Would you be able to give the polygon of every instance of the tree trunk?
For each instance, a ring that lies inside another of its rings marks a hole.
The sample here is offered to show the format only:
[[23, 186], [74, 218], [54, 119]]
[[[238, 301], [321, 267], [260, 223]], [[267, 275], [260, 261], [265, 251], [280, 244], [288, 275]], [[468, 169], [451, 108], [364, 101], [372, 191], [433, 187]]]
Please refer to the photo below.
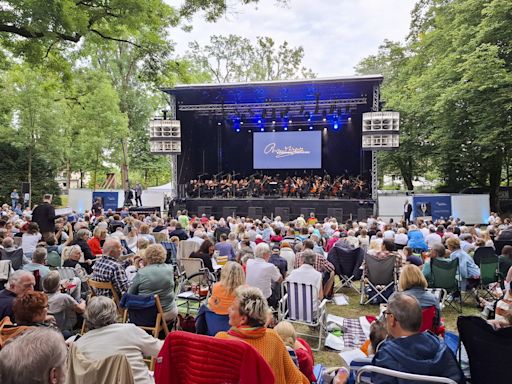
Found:
[[66, 182], [67, 182], [68, 195], [69, 195], [69, 191], [71, 187], [71, 164], [69, 159], [67, 159], [66, 166], [66, 172], [67, 178]]
[[28, 173], [29, 193], [29, 198], [28, 205], [31, 209], [32, 205], [32, 158], [33, 150], [32, 146], [29, 146], [28, 151]]
[[129, 170], [128, 165], [128, 143], [126, 138], [122, 139], [122, 149], [123, 155], [121, 167], [122, 188], [125, 190], [128, 188], [129, 178], [128, 174]]
[[492, 211], [500, 213], [499, 189], [501, 182], [501, 174], [503, 162], [503, 151], [497, 151], [492, 163], [491, 164], [489, 174], [490, 198], [490, 203]]

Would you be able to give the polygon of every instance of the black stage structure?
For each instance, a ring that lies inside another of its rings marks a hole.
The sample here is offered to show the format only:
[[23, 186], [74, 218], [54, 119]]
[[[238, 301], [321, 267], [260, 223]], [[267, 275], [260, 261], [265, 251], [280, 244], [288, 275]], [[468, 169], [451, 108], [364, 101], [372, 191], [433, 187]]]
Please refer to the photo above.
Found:
[[[186, 185], [190, 180], [231, 174], [240, 177], [247, 177], [255, 174], [281, 176], [360, 174], [375, 190], [375, 176], [372, 164], [372, 153], [362, 150], [361, 128], [363, 112], [379, 111], [379, 89], [383, 79], [381, 75], [359, 76], [317, 79], [220, 84], [181, 85], [162, 90], [169, 95], [170, 109], [167, 113], [167, 118], [181, 121], [181, 154], [174, 158], [174, 180], [179, 187], [176, 208], [187, 208], [191, 214], [210, 214], [218, 217], [232, 215], [259, 217], [280, 215], [284, 220], [292, 219], [301, 213], [315, 212], [318, 217], [335, 216], [339, 219], [362, 218], [372, 213], [373, 203], [372, 199], [292, 199], [272, 197], [265, 198], [227, 199], [217, 198], [207, 199], [186, 197]], [[260, 132], [302, 132], [321, 131], [321, 166], [314, 168], [292, 169], [255, 169], [253, 165], [253, 145], [254, 135]]]

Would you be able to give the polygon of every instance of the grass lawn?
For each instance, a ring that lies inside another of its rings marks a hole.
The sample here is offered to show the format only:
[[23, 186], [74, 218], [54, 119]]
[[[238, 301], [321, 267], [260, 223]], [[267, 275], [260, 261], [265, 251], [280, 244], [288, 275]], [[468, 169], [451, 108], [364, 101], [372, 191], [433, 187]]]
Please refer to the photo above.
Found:
[[[347, 318], [356, 318], [367, 315], [379, 315], [379, 305], [359, 305], [360, 296], [352, 289], [344, 289], [342, 292], [349, 297], [349, 305], [342, 306], [338, 306], [332, 303], [328, 303], [327, 308], [327, 313]], [[446, 329], [450, 331], [457, 331], [456, 322], [459, 315], [478, 315], [480, 311], [476, 307], [474, 300], [468, 299], [464, 305], [462, 314], [450, 307], [444, 309], [442, 313]], [[315, 359], [315, 363], [320, 363], [329, 367], [342, 365], [342, 361], [337, 351], [332, 350], [328, 348], [322, 347], [320, 351], [314, 353]], [[305, 338], [313, 345], [315, 343], [314, 339]], [[304, 327], [301, 327], [302, 332]]]

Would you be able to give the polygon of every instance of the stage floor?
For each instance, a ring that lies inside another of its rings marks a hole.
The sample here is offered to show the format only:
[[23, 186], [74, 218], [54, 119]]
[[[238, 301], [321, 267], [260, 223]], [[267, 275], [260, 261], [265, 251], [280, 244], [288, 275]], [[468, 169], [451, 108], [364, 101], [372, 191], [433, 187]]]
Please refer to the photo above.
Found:
[[264, 216], [270, 217], [281, 216], [283, 221], [293, 220], [301, 214], [308, 218], [310, 212], [314, 212], [317, 218], [321, 220], [329, 216], [335, 217], [340, 221], [345, 221], [349, 219], [364, 219], [373, 214], [373, 200], [345, 199], [324, 199], [306, 198], [302, 199], [298, 198], [271, 198], [262, 198], [226, 199], [221, 198], [205, 199], [199, 198], [187, 199], [185, 203], [176, 206], [174, 210], [187, 208], [189, 215], [194, 214], [199, 216], [204, 213], [208, 216], [214, 215], [217, 218], [231, 216], [242, 216], [261, 219]]

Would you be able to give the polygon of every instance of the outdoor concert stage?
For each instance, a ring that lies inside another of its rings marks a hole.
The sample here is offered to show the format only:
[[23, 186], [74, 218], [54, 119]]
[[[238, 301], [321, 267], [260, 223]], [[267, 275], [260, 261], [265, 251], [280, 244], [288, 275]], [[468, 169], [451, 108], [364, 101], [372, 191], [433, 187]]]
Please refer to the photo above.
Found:
[[187, 199], [185, 203], [181, 208], [186, 207], [190, 214], [195, 214], [199, 216], [204, 213], [208, 216], [212, 215], [218, 218], [236, 215], [241, 216], [261, 219], [264, 216], [270, 217], [280, 216], [283, 221], [293, 220], [301, 214], [307, 218], [311, 211], [315, 213], [316, 217], [320, 220], [328, 216], [336, 217], [340, 221], [345, 221], [349, 219], [365, 219], [373, 213], [373, 202], [369, 200], [343, 199], [334, 199], [328, 200], [314, 199], [284, 198], [280, 199], [260, 198], [234, 199]]
[[357, 216], [361, 209], [368, 211], [371, 202], [354, 199], [275, 199], [269, 198], [215, 199], [191, 198], [187, 186], [191, 180], [252, 179], [264, 176], [301, 179], [330, 176], [329, 180], [335, 181], [337, 176], [346, 175], [364, 180], [368, 188], [374, 188], [376, 167], [372, 167], [372, 153], [362, 150], [362, 113], [379, 110], [379, 88], [384, 77], [378, 75], [335, 78], [224, 84], [180, 85], [163, 91], [169, 95], [170, 110], [166, 114], [167, 119], [176, 120], [176, 126], [180, 126], [179, 133], [174, 140], [179, 140], [181, 153], [177, 156], [171, 156], [173, 181], [178, 188], [176, 199], [193, 214], [212, 213], [216, 216], [226, 216], [226, 213], [249, 216], [276, 215], [278, 208], [286, 208], [288, 213], [292, 217], [305, 212], [314, 211], [320, 216], [326, 215], [334, 209], [342, 209], [344, 219]]

